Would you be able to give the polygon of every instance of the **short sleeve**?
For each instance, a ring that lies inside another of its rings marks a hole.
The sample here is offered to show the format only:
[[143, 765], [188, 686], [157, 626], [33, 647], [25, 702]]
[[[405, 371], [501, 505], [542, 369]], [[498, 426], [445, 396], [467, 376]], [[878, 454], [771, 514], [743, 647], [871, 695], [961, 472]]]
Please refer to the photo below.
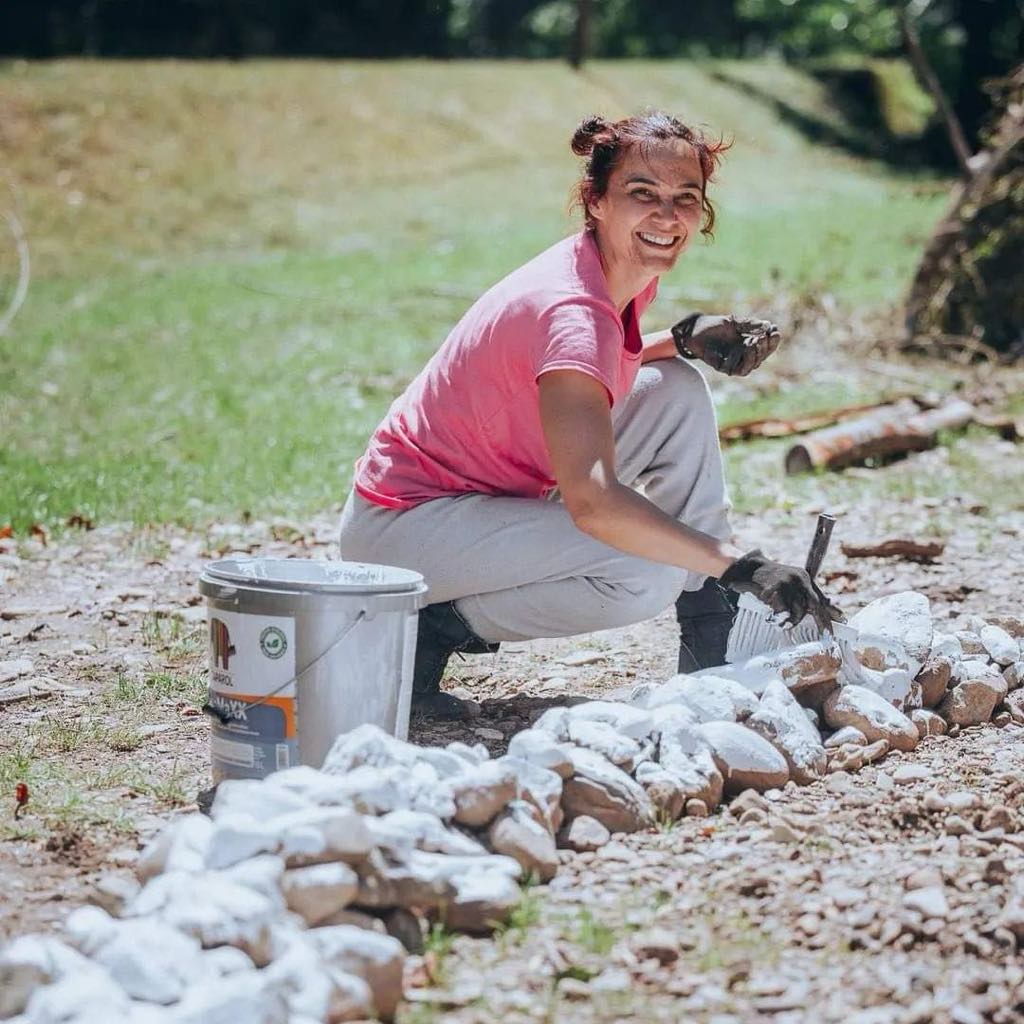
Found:
[[610, 308], [602, 303], [576, 299], [552, 306], [542, 314], [534, 363], [535, 380], [548, 371], [569, 369], [585, 373], [601, 382], [607, 390], [610, 404], [614, 401], [624, 336], [621, 324]]

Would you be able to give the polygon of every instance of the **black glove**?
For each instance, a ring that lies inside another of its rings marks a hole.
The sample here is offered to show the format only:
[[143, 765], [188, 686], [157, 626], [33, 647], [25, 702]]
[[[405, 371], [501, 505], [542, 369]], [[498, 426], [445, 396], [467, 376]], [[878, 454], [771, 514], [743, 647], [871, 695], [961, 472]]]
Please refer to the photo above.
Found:
[[747, 376], [778, 349], [781, 339], [777, 326], [769, 321], [757, 319], [738, 319], [733, 316], [713, 316], [695, 313], [674, 325], [671, 330], [679, 353], [685, 357], [702, 360], [715, 369], [728, 375]]
[[733, 563], [720, 578], [720, 584], [739, 593], [749, 592], [778, 613], [788, 613], [790, 626], [795, 626], [809, 613], [822, 631], [831, 630], [832, 621], [842, 621], [844, 617], [839, 609], [835, 607], [803, 568], [772, 561], [766, 558], [759, 549], [743, 556]]

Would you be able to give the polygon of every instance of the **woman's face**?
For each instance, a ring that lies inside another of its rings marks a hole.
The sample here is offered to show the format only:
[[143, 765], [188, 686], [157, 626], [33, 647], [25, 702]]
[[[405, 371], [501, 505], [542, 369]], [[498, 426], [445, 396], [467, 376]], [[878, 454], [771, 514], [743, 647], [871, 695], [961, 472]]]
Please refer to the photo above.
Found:
[[701, 198], [703, 175], [698, 158], [689, 144], [681, 140], [669, 140], [645, 147], [633, 146], [612, 172], [605, 195], [589, 204], [589, 212], [597, 224], [598, 243], [605, 261], [619, 267], [628, 265], [653, 276], [669, 271], [699, 230], [702, 215]]

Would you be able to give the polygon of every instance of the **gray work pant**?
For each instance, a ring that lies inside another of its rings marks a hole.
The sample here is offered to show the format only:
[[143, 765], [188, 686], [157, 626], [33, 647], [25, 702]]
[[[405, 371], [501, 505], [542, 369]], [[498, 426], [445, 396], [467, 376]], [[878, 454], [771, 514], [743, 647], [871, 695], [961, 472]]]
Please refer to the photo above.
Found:
[[[703, 575], [624, 553], [580, 531], [561, 501], [470, 494], [434, 499], [404, 511], [374, 505], [352, 491], [342, 513], [340, 546], [343, 559], [394, 565], [421, 572], [429, 586], [430, 604], [455, 600], [459, 612], [478, 636], [487, 641], [512, 641], [571, 635], [632, 624], [661, 614], [684, 590], [698, 590], [705, 579]], [[636, 488], [661, 509], [691, 527], [721, 539], [729, 537], [727, 494], [714, 410], [706, 383], [698, 370], [679, 358], [642, 365], [630, 394], [613, 410], [617, 477], [623, 483]]]

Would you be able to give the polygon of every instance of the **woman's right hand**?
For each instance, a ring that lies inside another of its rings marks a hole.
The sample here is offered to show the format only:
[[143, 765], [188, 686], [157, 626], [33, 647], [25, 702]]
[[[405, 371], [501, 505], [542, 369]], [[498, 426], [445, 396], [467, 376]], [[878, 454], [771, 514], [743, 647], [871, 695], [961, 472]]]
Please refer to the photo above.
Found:
[[739, 593], [751, 593], [774, 611], [788, 615], [790, 625], [795, 626], [809, 613], [822, 631], [831, 631], [832, 622], [845, 620], [842, 613], [826, 596], [803, 568], [773, 561], [765, 557], [760, 550], [754, 550], [736, 560], [718, 580], [721, 584]]

